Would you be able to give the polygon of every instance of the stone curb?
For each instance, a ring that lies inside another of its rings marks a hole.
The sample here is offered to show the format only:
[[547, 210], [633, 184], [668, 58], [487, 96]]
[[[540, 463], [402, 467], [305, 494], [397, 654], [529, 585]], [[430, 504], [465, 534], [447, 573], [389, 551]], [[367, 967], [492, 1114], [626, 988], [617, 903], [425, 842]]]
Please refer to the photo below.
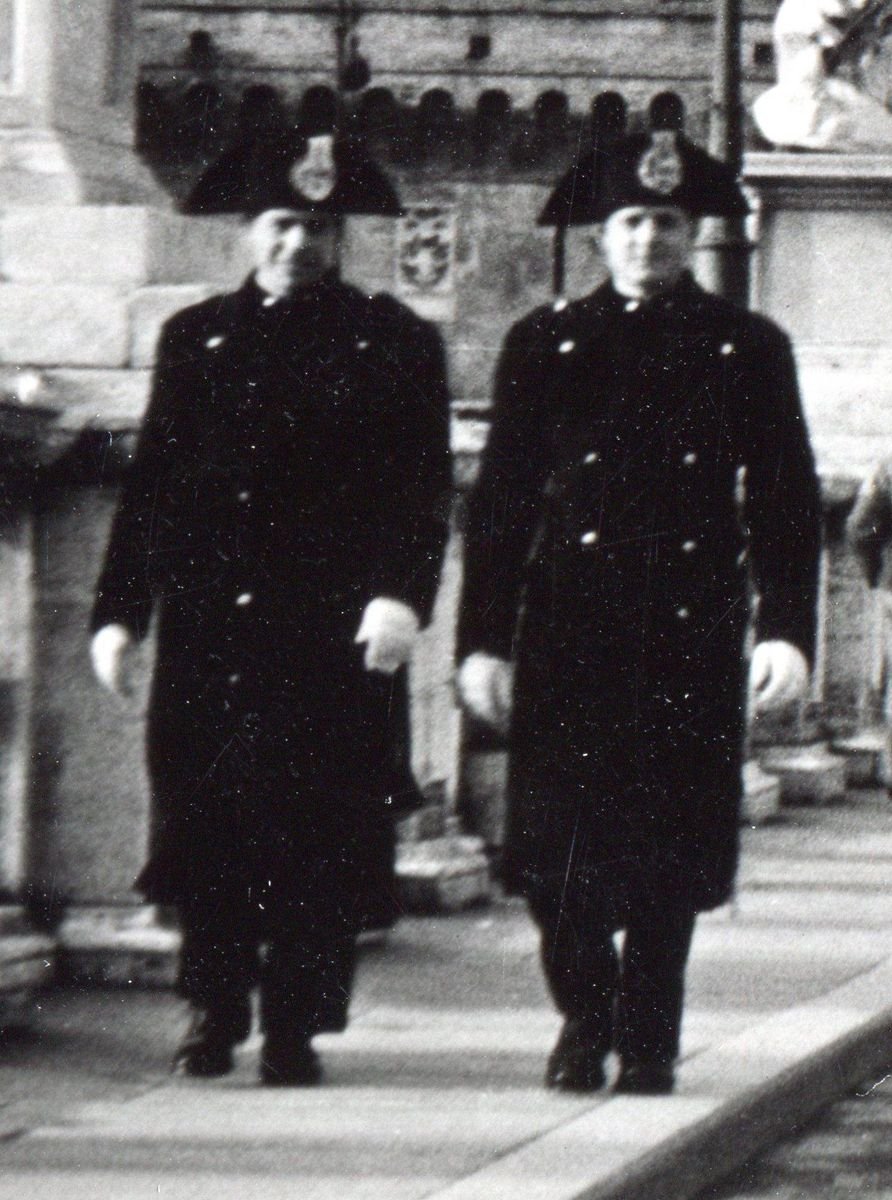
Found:
[[826, 995], [784, 1011], [683, 1063], [676, 1095], [666, 1098], [614, 1097], [469, 1176], [434, 1193], [430, 1200], [582, 1200], [691, 1200], [709, 1184], [723, 1178], [765, 1148], [777, 1142], [862, 1081], [892, 1065], [892, 957]]

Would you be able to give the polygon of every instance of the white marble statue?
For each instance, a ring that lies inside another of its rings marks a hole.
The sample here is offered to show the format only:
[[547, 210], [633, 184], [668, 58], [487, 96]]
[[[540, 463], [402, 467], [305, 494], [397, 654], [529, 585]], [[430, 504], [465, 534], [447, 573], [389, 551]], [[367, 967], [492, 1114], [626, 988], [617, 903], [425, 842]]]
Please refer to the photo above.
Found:
[[824, 52], [839, 45], [852, 21], [860, 16], [870, 0], [782, 0], [773, 27], [778, 83], [755, 100], [752, 111], [761, 134], [776, 146], [828, 151], [892, 151], [892, 116], [883, 105], [847, 80], [827, 73]]

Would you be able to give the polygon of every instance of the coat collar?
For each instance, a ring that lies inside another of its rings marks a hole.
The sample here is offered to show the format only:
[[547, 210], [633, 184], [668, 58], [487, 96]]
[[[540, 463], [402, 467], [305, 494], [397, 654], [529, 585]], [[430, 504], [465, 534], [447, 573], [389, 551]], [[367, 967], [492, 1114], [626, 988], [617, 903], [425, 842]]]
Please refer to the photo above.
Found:
[[284, 298], [273, 298], [259, 286], [256, 280], [256, 274], [252, 272], [234, 295], [239, 315], [261, 315], [265, 312], [280, 314], [285, 312], [322, 310], [337, 302], [347, 286], [339, 278], [335, 270], [331, 270], [313, 283]]
[[618, 292], [609, 280], [594, 291], [588, 299], [595, 301], [605, 315], [639, 314], [670, 318], [681, 313], [688, 313], [693, 309], [702, 307], [708, 295], [696, 282], [690, 272], [686, 270], [675, 286], [647, 300], [634, 300]]
[[544, 340], [532, 339], [532, 345], [548, 348], [546, 352], [575, 350], [598, 345], [636, 329], [645, 335], [676, 334], [687, 337], [710, 324], [717, 306], [724, 303], [699, 286], [690, 273], [686, 272], [675, 287], [648, 301], [631, 304], [629, 298], [619, 293], [608, 280], [588, 295], [576, 301], [552, 306], [543, 330]]

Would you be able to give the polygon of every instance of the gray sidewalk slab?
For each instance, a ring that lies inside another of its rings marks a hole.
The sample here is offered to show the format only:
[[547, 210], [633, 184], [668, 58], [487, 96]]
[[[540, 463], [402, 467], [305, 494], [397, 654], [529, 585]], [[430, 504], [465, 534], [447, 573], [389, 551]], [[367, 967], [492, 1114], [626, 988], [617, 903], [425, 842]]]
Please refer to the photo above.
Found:
[[668, 1098], [566, 1097], [542, 1089], [543, 1062], [560, 1026], [540, 981], [535, 934], [517, 901], [446, 918], [404, 920], [384, 947], [364, 954], [350, 1029], [343, 1036], [319, 1038], [327, 1085], [313, 1090], [263, 1090], [255, 1085], [257, 1038], [243, 1047], [233, 1076], [209, 1083], [173, 1080], [164, 1071], [179, 1032], [182, 1009], [172, 996], [122, 993], [50, 993], [36, 1034], [0, 1048], [0, 1199], [89, 1200], [228, 1200], [229, 1196], [317, 1200], [683, 1200], [892, 1059], [892, 810], [881, 795], [856, 794], [838, 808], [787, 811], [779, 823], [746, 831], [740, 890], [734, 905], [702, 918], [694, 941], [678, 1090]]

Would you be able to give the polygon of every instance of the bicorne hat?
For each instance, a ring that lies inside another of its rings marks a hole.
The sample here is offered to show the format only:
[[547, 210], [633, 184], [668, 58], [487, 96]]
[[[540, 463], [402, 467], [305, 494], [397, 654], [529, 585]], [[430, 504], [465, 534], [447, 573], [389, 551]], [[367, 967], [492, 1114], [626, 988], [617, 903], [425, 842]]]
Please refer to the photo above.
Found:
[[733, 168], [693, 144], [680, 130], [670, 128], [629, 135], [600, 145], [567, 171], [556, 184], [537, 221], [540, 225], [561, 227], [602, 222], [614, 212], [625, 207], [678, 207], [693, 217], [742, 217], [750, 211]]
[[200, 175], [181, 208], [184, 213], [196, 215], [239, 214], [250, 217], [271, 209], [286, 208], [315, 214], [336, 216], [357, 215], [400, 216], [405, 214], [394, 187], [358, 141], [331, 133], [292, 133], [272, 140], [243, 142], [228, 149]]

